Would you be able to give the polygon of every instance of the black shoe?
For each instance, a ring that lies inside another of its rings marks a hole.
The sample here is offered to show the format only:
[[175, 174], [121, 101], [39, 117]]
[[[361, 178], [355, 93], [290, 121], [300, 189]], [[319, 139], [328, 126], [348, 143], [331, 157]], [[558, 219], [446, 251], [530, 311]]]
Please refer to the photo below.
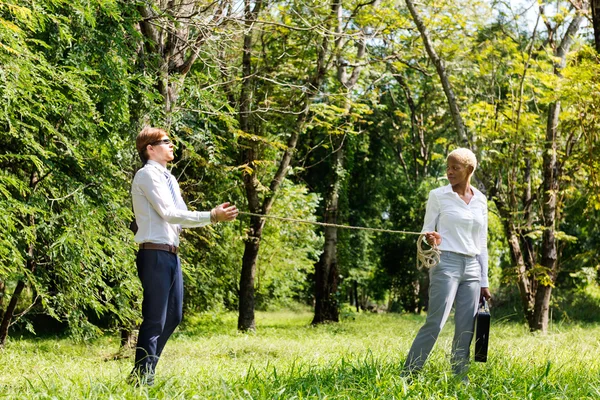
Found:
[[154, 385], [154, 373], [141, 371], [140, 369], [134, 368], [127, 379], [127, 383], [132, 385], [136, 387], [143, 386], [147, 386], [149, 387]]

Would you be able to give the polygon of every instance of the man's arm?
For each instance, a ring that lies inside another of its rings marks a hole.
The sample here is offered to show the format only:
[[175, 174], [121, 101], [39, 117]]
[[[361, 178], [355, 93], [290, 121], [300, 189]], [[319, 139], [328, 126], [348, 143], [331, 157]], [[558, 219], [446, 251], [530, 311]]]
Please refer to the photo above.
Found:
[[172, 197], [166, 181], [158, 174], [154, 174], [149, 171], [143, 171], [139, 177], [138, 182], [139, 187], [148, 201], [159, 216], [169, 223], [174, 224], [178, 224], [184, 227], [200, 227], [210, 224], [210, 212], [201, 212], [178, 209], [172, 201]]

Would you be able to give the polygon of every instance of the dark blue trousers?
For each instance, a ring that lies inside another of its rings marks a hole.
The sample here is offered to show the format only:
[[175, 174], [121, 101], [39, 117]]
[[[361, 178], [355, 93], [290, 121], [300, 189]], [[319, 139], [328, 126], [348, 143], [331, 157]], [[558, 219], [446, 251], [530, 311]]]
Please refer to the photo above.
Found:
[[164, 347], [168, 339], [182, 320], [183, 282], [181, 267], [179, 257], [166, 251], [143, 249], [137, 253], [136, 263], [143, 290], [142, 314], [143, 321], [140, 327], [136, 349], [135, 369], [142, 374], [153, 374], [157, 363]]

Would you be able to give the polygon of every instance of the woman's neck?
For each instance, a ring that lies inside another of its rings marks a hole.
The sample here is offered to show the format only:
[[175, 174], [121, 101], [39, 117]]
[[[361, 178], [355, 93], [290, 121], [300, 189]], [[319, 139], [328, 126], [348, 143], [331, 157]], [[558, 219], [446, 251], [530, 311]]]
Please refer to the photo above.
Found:
[[458, 183], [452, 186], [453, 191], [457, 193], [458, 195], [462, 196], [471, 195], [472, 193], [471, 187], [469, 181], [464, 182]]

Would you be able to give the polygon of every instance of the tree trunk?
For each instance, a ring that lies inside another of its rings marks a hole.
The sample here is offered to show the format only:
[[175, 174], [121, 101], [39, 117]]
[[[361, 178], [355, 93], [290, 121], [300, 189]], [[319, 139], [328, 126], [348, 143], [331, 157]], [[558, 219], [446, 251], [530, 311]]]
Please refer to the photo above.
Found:
[[559, 177], [556, 152], [557, 148], [556, 138], [560, 108], [560, 102], [551, 104], [549, 112], [545, 149], [543, 157], [543, 173], [544, 173], [542, 202], [543, 206], [544, 228], [542, 239], [542, 251], [541, 264], [547, 275], [546, 279], [538, 280], [539, 284], [537, 290], [534, 317], [530, 327], [531, 331], [540, 330], [545, 333], [548, 327], [548, 306], [551, 286], [554, 282], [558, 268], [557, 261], [557, 245], [555, 236], [557, 209], [557, 197], [559, 188], [558, 181]]
[[592, 11], [592, 22], [594, 34], [595, 43], [595, 47], [596, 51], [600, 54], [600, 0], [590, 0]]
[[[0, 325], [0, 348], [5, 345], [8, 335], [8, 331], [18, 303], [21, 294], [25, 286], [25, 279], [20, 279], [17, 284], [2, 318]], [[36, 269], [35, 248], [35, 234], [26, 251], [27, 255], [26, 268], [29, 272], [33, 273]], [[32, 195], [35, 191], [40, 180], [38, 173], [36, 172], [32, 172], [30, 179], [30, 186], [32, 189]], [[35, 225], [35, 216], [30, 214], [28, 223], [31, 228]]]
[[[10, 326], [21, 294], [25, 286], [25, 280], [21, 278], [17, 283], [12, 295], [9, 303], [4, 313], [0, 326], [0, 348], [4, 346], [8, 337], [8, 331]], [[28, 258], [26, 264], [26, 269], [32, 273], [35, 271], [36, 265], [34, 255], [34, 245], [33, 243], [28, 246], [27, 250]], [[30, 219], [31, 226], [35, 221], [32, 215]]]
[[[558, 271], [557, 240], [555, 234], [559, 218], [557, 199], [559, 191], [559, 181], [561, 177], [560, 166], [557, 157], [558, 138], [559, 132], [558, 128], [560, 111], [560, 100], [550, 105], [548, 115], [543, 160], [543, 192], [542, 197], [544, 230], [542, 240], [542, 250], [541, 265], [544, 269], [546, 275], [543, 280], [538, 280], [538, 284], [535, 297], [536, 301], [533, 318], [530, 324], [531, 331], [538, 331], [547, 332], [549, 316], [549, 303], [552, 290]], [[559, 59], [554, 68], [554, 73], [559, 77], [566, 64], [566, 57], [581, 23], [584, 17], [579, 11], [571, 22], [561, 42], [553, 54]], [[587, 9], [587, 3], [584, 3], [583, 10]]]
[[[337, 261], [337, 227], [326, 227], [324, 231], [325, 239], [324, 250], [315, 266], [315, 313], [312, 324], [317, 324], [325, 322], [339, 322], [339, 314], [337, 294], [339, 275]], [[357, 43], [357, 65], [353, 68], [352, 73], [348, 74], [346, 63], [342, 57], [341, 50], [345, 44], [345, 39], [343, 35], [343, 10], [341, 2], [333, 2], [331, 10], [337, 21], [335, 47], [338, 54], [337, 71], [337, 78], [346, 90], [344, 109], [345, 116], [349, 113], [352, 105], [350, 96], [354, 87], [359, 80], [362, 69], [360, 64], [366, 53], [366, 39], [363, 32]], [[326, 200], [325, 223], [336, 224], [338, 217], [339, 198], [344, 174], [344, 136], [338, 135], [333, 141], [336, 150], [331, 173], [331, 181]]]
[[551, 296], [552, 290], [552, 286], [548, 285], [540, 285], [536, 292], [535, 307], [530, 326], [530, 331], [539, 331], [546, 333], [548, 328], [549, 318], [549, 307]]
[[[254, 331], [256, 326], [254, 312], [255, 306], [254, 285], [256, 273], [256, 263], [258, 255], [264, 222], [256, 217], [252, 217], [251, 224], [245, 244], [240, 279], [238, 329], [242, 331]], [[253, 10], [249, 0], [245, 0], [245, 32], [243, 45], [242, 66], [243, 78], [239, 102], [240, 106], [239, 115], [240, 129], [248, 134], [252, 130], [250, 116], [252, 77], [253, 22], [256, 19], [262, 5], [262, 1], [257, 1]], [[253, 171], [246, 172], [243, 177], [249, 209], [253, 213], [260, 213], [260, 203], [258, 191], [259, 183], [257, 179], [257, 167], [254, 162], [257, 156], [256, 143], [249, 142], [244, 156], [245, 162]]]
[[[312, 324], [317, 324], [325, 322], [339, 322], [339, 311], [337, 297], [338, 276], [337, 255], [337, 227], [326, 226], [324, 231], [325, 237], [324, 250], [315, 266], [315, 312]], [[336, 141], [338, 150], [335, 154], [334, 165], [332, 172], [331, 181], [326, 200], [325, 223], [332, 224], [337, 224], [339, 198], [342, 180], [343, 154], [342, 142], [343, 138], [337, 136]]]
[[260, 242], [260, 238], [254, 237], [250, 237], [245, 243], [245, 248], [242, 263], [242, 269], [240, 279], [239, 308], [238, 325], [238, 330], [243, 331], [253, 331], [256, 329], [255, 318], [255, 289], [256, 263], [258, 255]]
[[[525, 222], [524, 231], [530, 233], [533, 229], [533, 217], [532, 206], [534, 201], [531, 188], [531, 158], [534, 156], [528, 152], [525, 152], [525, 167], [524, 180], [526, 187], [522, 200], [523, 208], [523, 213]], [[534, 241], [532, 238], [525, 235], [521, 235], [521, 240], [525, 265], [532, 267], [537, 264], [534, 245]]]
[[510, 228], [507, 233], [511, 257], [516, 268], [517, 272], [517, 280], [523, 310], [527, 321], [530, 326], [533, 318], [534, 302], [533, 294], [530, 287], [531, 282], [528, 275], [528, 269], [522, 252], [518, 234]]
[[357, 314], [360, 310], [359, 306], [358, 287], [358, 282], [355, 280], [354, 279], [353, 285], [354, 303], [356, 310]]
[[120, 331], [120, 347], [121, 349], [132, 348], [135, 346], [135, 337], [133, 329], [129, 328], [122, 328]]
[[1, 280], [0, 281], [0, 320], [1, 320], [3, 316], [4, 304], [4, 300], [6, 289], [5, 282]]
[[11, 300], [4, 314], [2, 321], [0, 325], [0, 348], [4, 347], [5, 344], [8, 337], [8, 331], [20, 296], [25, 286], [24, 280], [19, 280], [11, 297]]
[[337, 243], [337, 237], [331, 237], [337, 233], [328, 236], [327, 231], [325, 235], [326, 240], [331, 240], [329, 247], [321, 256], [320, 260], [315, 266], [316, 293], [314, 318], [311, 323], [314, 325], [327, 322], [339, 322], [339, 310], [337, 298], [338, 278], [338, 273], [337, 259], [335, 247]]

